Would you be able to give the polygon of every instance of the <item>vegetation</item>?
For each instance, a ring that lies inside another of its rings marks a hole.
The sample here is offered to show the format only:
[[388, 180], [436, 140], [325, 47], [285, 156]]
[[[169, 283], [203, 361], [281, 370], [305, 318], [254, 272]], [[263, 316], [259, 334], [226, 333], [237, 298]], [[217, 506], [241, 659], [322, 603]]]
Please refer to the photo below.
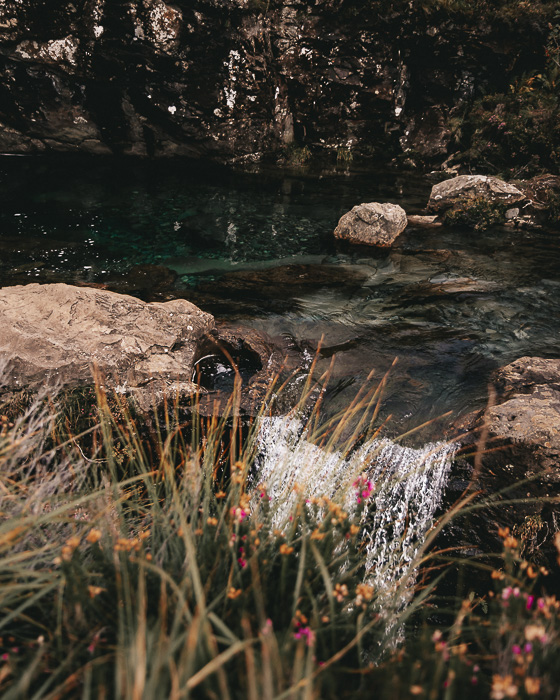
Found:
[[[273, 499], [260, 479], [255, 460], [259, 427], [266, 416], [247, 422], [235, 416], [235, 392], [225, 416], [202, 418], [173, 404], [153, 413], [150, 421], [137, 417], [121, 396], [108, 396], [98, 384], [94, 403], [75, 399], [56, 408], [50, 399], [37, 400], [16, 417], [2, 416], [0, 432], [0, 688], [4, 700], [27, 698], [369, 698], [374, 687], [377, 698], [468, 697], [474, 684], [492, 697], [553, 697], [560, 684], [560, 670], [556, 664], [559, 606], [536, 585], [549, 572], [522, 559], [519, 541], [505, 529], [500, 531], [505, 552], [491, 561], [471, 560], [498, 588], [482, 596], [471, 591], [465, 599], [441, 598], [437, 587], [447, 573], [455, 570], [456, 554], [435, 549], [436, 536], [455, 514], [475, 507], [471, 492], [432, 527], [410, 562], [397, 576], [371, 568], [372, 555], [365, 514], [376, 491], [363, 462], [356, 462], [333, 491], [311, 493], [309, 483], [290, 485], [285, 499]], [[363, 389], [344, 415], [320, 423], [321, 386], [308, 379], [293, 416], [305, 417], [302, 438], [345, 459], [361, 441], [376, 438], [375, 421], [384, 385]]]
[[507, 204], [497, 201], [492, 201], [484, 197], [476, 197], [463, 202], [446, 211], [443, 216], [444, 223], [448, 225], [463, 226], [480, 230], [484, 230], [492, 226], [500, 224], [505, 221], [505, 213], [508, 208]]

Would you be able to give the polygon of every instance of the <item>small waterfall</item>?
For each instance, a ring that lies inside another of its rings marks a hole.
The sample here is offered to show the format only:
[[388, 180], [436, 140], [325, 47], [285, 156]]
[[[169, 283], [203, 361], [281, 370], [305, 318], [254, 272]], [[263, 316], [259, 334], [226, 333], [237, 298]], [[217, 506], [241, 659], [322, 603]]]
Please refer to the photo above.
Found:
[[356, 489], [352, 484], [364, 473], [372, 486], [371, 496], [367, 499], [362, 519], [367, 545], [367, 578], [380, 590], [388, 590], [412, 571], [436, 511], [441, 502], [452, 461], [457, 447], [443, 442], [426, 444], [422, 449], [403, 447], [388, 439], [372, 440], [346, 457], [340, 452], [323, 450], [308, 441], [302, 420], [292, 417], [275, 417], [262, 420], [257, 440], [258, 456], [257, 463], [259, 483], [265, 483], [273, 506], [273, 525], [280, 530], [285, 526], [298, 497], [293, 486], [298, 485], [306, 497], [326, 496], [339, 503], [349, 512], [355, 512], [357, 505]]

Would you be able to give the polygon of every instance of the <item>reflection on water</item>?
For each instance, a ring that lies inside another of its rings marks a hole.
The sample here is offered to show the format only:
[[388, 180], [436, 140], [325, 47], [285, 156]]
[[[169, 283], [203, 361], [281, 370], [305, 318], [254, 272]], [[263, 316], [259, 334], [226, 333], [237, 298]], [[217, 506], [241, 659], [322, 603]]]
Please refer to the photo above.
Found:
[[[313, 354], [323, 336], [323, 347], [319, 369], [325, 368], [335, 352], [339, 357], [332, 381], [344, 387], [332, 401], [345, 402], [374, 367], [381, 377], [396, 355], [400, 359], [387, 399], [386, 411], [394, 413], [397, 429], [432, 418], [450, 409], [460, 413], [482, 405], [491, 369], [524, 355], [558, 356], [560, 266], [558, 234], [497, 228], [484, 233], [445, 229], [408, 229], [389, 252], [335, 243], [331, 234], [341, 214], [359, 202], [392, 200], [417, 213], [426, 203], [431, 183], [414, 175], [369, 171], [350, 173], [332, 171], [235, 173], [194, 163], [8, 158], [0, 160], [0, 275], [2, 284], [58, 281], [101, 284], [148, 298], [186, 297], [220, 318], [237, 318], [274, 336], [288, 337], [293, 345]], [[137, 268], [147, 264], [172, 268]]]

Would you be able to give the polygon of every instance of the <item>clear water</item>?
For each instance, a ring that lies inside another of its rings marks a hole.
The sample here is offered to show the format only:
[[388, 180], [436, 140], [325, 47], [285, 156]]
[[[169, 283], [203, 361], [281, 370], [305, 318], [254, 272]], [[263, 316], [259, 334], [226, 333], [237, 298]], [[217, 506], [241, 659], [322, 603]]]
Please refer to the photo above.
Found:
[[[426, 203], [431, 184], [426, 178], [388, 171], [274, 170], [238, 173], [194, 163], [6, 157], [0, 159], [0, 281], [2, 285], [57, 281], [101, 284], [147, 298], [186, 297], [220, 318], [256, 327], [311, 355], [322, 337], [324, 350], [318, 369], [325, 369], [334, 353], [337, 357], [329, 398], [332, 411], [346, 403], [373, 368], [380, 378], [398, 355], [386, 395], [385, 413], [394, 415], [387, 432], [393, 434], [452, 410], [455, 416], [483, 405], [491, 370], [526, 354], [557, 358], [560, 323], [560, 235], [552, 232], [524, 232], [499, 227], [483, 233], [449, 229], [407, 230], [389, 252], [335, 243], [331, 234], [341, 214], [362, 201], [390, 201], [400, 203], [410, 213], [419, 212]], [[158, 282], [148, 273], [144, 285], [130, 285], [130, 269], [147, 264], [166, 266], [177, 273], [175, 282]], [[451, 419], [445, 417], [422, 434], [421, 440], [441, 438]]]

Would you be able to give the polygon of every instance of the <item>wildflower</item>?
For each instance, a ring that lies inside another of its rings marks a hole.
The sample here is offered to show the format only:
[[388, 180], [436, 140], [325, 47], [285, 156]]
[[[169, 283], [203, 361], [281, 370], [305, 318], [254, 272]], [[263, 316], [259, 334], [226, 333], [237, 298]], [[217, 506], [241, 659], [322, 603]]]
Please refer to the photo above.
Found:
[[307, 646], [312, 646], [315, 638], [314, 632], [307, 626], [303, 627], [299, 626], [294, 633], [294, 638], [297, 640], [304, 639]]
[[521, 649], [519, 645], [514, 644], [512, 647], [512, 650], [515, 655], [520, 655], [521, 653]]
[[350, 533], [352, 536], [356, 535], [359, 531], [359, 526], [352, 524], [350, 527]]
[[249, 513], [244, 509], [241, 507], [234, 507], [231, 509], [232, 517], [233, 515], [235, 521], [239, 523], [242, 523], [244, 519], [248, 517]]
[[509, 697], [515, 697], [518, 693], [518, 687], [513, 683], [513, 679], [511, 675], [502, 676], [494, 673], [492, 684], [492, 691], [490, 697], [494, 700], [502, 700]]
[[512, 536], [509, 536], [505, 538], [503, 543], [505, 548], [514, 549], [516, 549], [518, 545], [518, 542], [516, 538]]
[[501, 596], [504, 601], [507, 601], [511, 595], [513, 591], [512, 587], [508, 586], [502, 590], [502, 592]]
[[237, 561], [241, 568], [243, 568], [246, 566], [247, 562], [245, 558], [245, 552], [244, 547], [239, 547], [239, 556], [237, 560]]
[[199, 528], [194, 531], [194, 534], [198, 536], [202, 536], [204, 533], [203, 529], [201, 528]]
[[374, 593], [374, 588], [367, 584], [358, 584], [356, 588], [356, 605], [360, 606], [364, 601], [368, 602], [372, 600]]
[[94, 598], [98, 595], [105, 591], [106, 591], [106, 589], [96, 586], [88, 585], [88, 589], [89, 597], [93, 599]]
[[409, 690], [412, 695], [419, 695], [423, 693], [423, 689], [422, 686], [418, 685], [412, 685]]
[[530, 611], [532, 607], [535, 599], [533, 595], [529, 595], [527, 599], [526, 605], [526, 609]]
[[505, 576], [503, 572], [498, 570], [494, 570], [491, 574], [491, 578], [494, 579], [502, 580]]
[[343, 602], [345, 597], [348, 595], [348, 589], [346, 585], [336, 583], [334, 591], [334, 596], [339, 603]]
[[292, 553], [295, 549], [291, 546], [289, 546], [285, 543], [281, 543], [279, 550], [280, 554], [284, 555], [288, 555]]
[[432, 635], [432, 641], [434, 642], [438, 642], [441, 640], [442, 636], [442, 632], [439, 630], [435, 630]]
[[234, 600], [242, 594], [242, 590], [241, 589], [237, 589], [233, 587], [230, 587], [227, 592], [227, 596], [229, 599]]
[[526, 572], [528, 577], [531, 579], [533, 579], [537, 577], [538, 576], [538, 572], [535, 571], [531, 565], [530, 564], [527, 568]]
[[524, 634], [527, 641], [530, 642], [537, 640], [541, 641], [542, 643], [546, 643], [546, 633], [545, 628], [541, 625], [534, 624], [530, 624], [525, 627]]
[[319, 528], [317, 528], [312, 532], [311, 536], [311, 540], [316, 540], [321, 541], [326, 535], [327, 534], [323, 532], [320, 532]]
[[213, 526], [217, 526], [218, 522], [218, 519], [214, 517], [208, 517], [207, 522], [208, 525]]
[[215, 494], [215, 498], [219, 500], [225, 498], [227, 494], [222, 490], [221, 490]]
[[92, 528], [86, 537], [86, 541], [91, 544], [95, 544], [96, 543], [101, 539], [102, 535], [102, 534], [101, 530], [96, 528]]
[[371, 481], [367, 479], [367, 475], [363, 474], [357, 480], [353, 482], [353, 485], [356, 490], [356, 499], [358, 504], [368, 499], [371, 495], [373, 491], [373, 485]]
[[535, 695], [539, 694], [540, 690], [540, 679], [532, 677], [526, 677], [524, 681], [525, 689], [528, 695]]

